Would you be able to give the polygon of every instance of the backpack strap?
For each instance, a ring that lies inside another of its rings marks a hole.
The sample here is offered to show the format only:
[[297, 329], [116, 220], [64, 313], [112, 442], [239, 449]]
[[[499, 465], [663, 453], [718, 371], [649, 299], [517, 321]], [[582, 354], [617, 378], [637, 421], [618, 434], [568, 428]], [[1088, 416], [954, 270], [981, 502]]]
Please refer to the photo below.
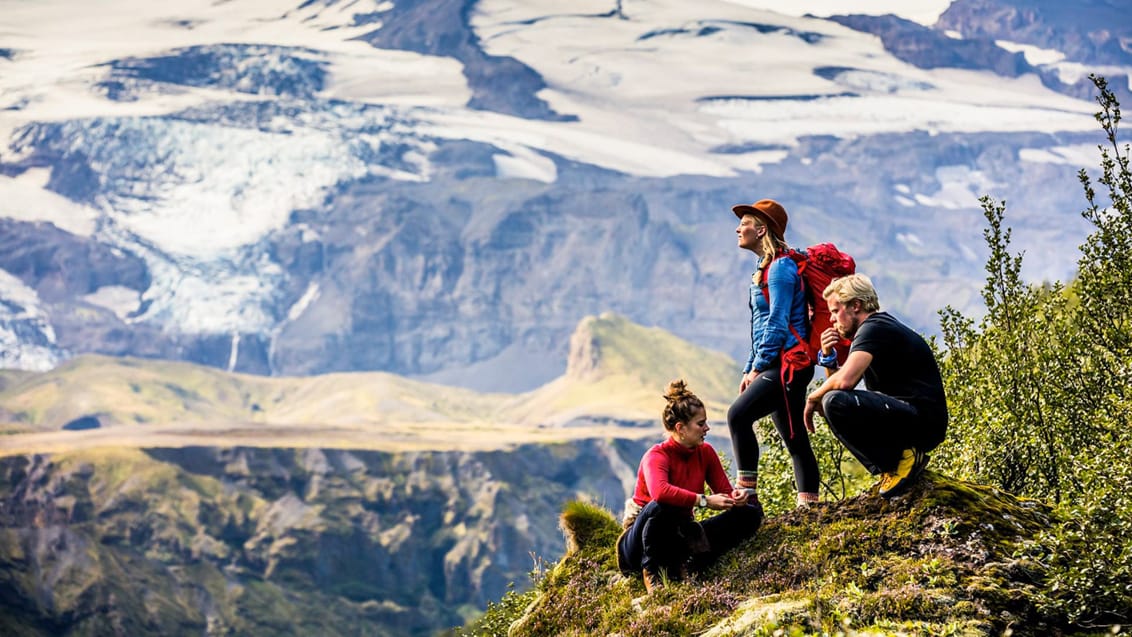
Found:
[[[799, 277], [799, 288], [805, 293], [805, 286], [802, 274], [808, 263], [808, 259], [803, 255], [792, 249], [790, 251], [781, 253], [763, 271], [760, 283], [760, 287], [769, 308], [770, 302], [768, 279], [770, 266], [779, 259], [789, 257], [794, 261], [798, 269]], [[791, 412], [789, 408], [789, 399], [787, 390], [788, 384], [793, 381], [794, 373], [794, 368], [787, 365], [784, 354], [786, 350], [784, 346], [780, 354], [780, 382], [783, 393], [783, 406], [787, 413], [788, 425], [791, 441], [794, 437], [794, 431]], [[799, 345], [808, 346], [808, 342], [804, 340], [792, 324], [788, 318], [787, 323], [789, 331], [796, 339]], [[806, 321], [810, 320], [806, 311], [805, 315]]]
[[[805, 282], [802, 274], [805, 269], [808, 262], [805, 256], [795, 250], [792, 249], [781, 253], [762, 271], [760, 278], [760, 288], [769, 308], [770, 303], [769, 284], [768, 286], [769, 269], [773, 263], [778, 261], [779, 259], [789, 257], [794, 261], [798, 269], [799, 279], [799, 289], [805, 293]], [[787, 324], [790, 331], [799, 343], [806, 343], [792, 325], [788, 319]], [[805, 321], [809, 321], [808, 311], [804, 313]]]

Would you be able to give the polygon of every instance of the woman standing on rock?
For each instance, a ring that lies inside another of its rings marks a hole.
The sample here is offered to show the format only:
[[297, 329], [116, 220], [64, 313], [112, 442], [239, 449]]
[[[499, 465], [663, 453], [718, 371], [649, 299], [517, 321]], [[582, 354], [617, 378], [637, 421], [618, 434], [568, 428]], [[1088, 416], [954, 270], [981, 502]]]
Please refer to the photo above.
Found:
[[[754, 533], [760, 525], [763, 515], [761, 507], [749, 504], [747, 492], [732, 488], [716, 452], [704, 439], [709, 429], [705, 408], [701, 400], [687, 388], [683, 380], [674, 380], [667, 386], [662, 421], [669, 438], [647, 451], [640, 462], [635, 490], [627, 501], [623, 521], [624, 531], [617, 542], [618, 567], [625, 574], [641, 572], [647, 589], [651, 592], [666, 579], [683, 579], [690, 567], [701, 568]], [[707, 508], [724, 512], [699, 523], [694, 521], [693, 508]], [[705, 496], [705, 483], [712, 492]]]
[[797, 264], [790, 256], [792, 252], [784, 239], [788, 218], [785, 209], [774, 200], [764, 199], [750, 205], [737, 205], [731, 208], [740, 221], [736, 230], [739, 247], [752, 252], [760, 259], [748, 291], [751, 313], [751, 348], [740, 385], [740, 394], [728, 411], [727, 420], [738, 470], [738, 486], [749, 491], [752, 500], [757, 501], [759, 445], [753, 425], [769, 414], [792, 459], [798, 505], [804, 506], [819, 501], [819, 471], [803, 420], [807, 387], [814, 374], [813, 362], [806, 355], [797, 360], [792, 354], [804, 349], [808, 331], [806, 298]]

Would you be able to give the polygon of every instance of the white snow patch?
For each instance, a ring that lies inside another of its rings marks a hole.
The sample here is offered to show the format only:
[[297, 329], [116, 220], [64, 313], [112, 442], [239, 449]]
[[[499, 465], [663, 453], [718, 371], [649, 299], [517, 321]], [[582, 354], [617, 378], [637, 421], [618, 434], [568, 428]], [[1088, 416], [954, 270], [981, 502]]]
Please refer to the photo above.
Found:
[[367, 45], [366, 51], [327, 57], [330, 67], [328, 80], [321, 96], [364, 103], [462, 107], [471, 98], [471, 92], [462, 73], [462, 64], [454, 59], [429, 56], [403, 51], [373, 49]]
[[240, 336], [238, 332], [234, 332], [232, 335], [232, 341], [230, 347], [230, 356], [225, 370], [230, 372], [234, 371], [238, 359]]
[[936, 177], [942, 186], [934, 195], [916, 194], [915, 199], [920, 205], [953, 210], [979, 208], [979, 197], [992, 193], [994, 189], [1003, 186], [991, 180], [983, 171], [976, 171], [964, 166], [946, 166], [936, 169]]
[[238, 332], [266, 332], [277, 323], [267, 309], [273, 306], [282, 274], [277, 265], [265, 261], [259, 264], [239, 264], [219, 262], [175, 263], [147, 259], [152, 275], [152, 283], [143, 296], [143, 300], [151, 302], [144, 313], [133, 321], [151, 321], [170, 326], [181, 332], [219, 334]]
[[515, 144], [603, 167], [636, 175], [662, 177], [684, 174], [726, 176], [734, 174], [729, 164], [733, 159], [723, 156], [707, 157], [690, 150], [673, 150], [660, 145], [639, 141], [637, 136], [622, 137], [600, 134], [577, 123], [562, 123], [522, 119], [481, 111], [436, 111], [429, 115], [422, 114], [418, 131], [424, 135], [453, 139], [464, 139], [482, 142], [505, 148]]
[[328, 85], [322, 96], [372, 103], [405, 103], [459, 106], [470, 96], [459, 61], [407, 52], [377, 49], [356, 38], [377, 29], [375, 24], [354, 25], [354, 14], [388, 10], [390, 3], [365, 0], [329, 4], [313, 1], [300, 8], [273, 0], [245, 0], [219, 3], [214, 0], [179, 0], [175, 4], [146, 0], [115, 0], [112, 4], [79, 0], [37, 0], [3, 3], [4, 30], [0, 35], [0, 46], [17, 51], [16, 59], [5, 64], [0, 80], [0, 107], [22, 105], [27, 108], [0, 113], [0, 139], [7, 139], [15, 128], [29, 121], [49, 121], [101, 116], [118, 117], [163, 114], [220, 99], [259, 99], [220, 91], [186, 88], [173, 94], [147, 95], [135, 102], [116, 102], [98, 95], [92, 88], [107, 75], [105, 64], [122, 58], [163, 56], [174, 49], [222, 43], [272, 45], [313, 50], [328, 66]]
[[305, 224], [299, 224], [300, 238], [303, 243], [308, 243], [318, 241], [321, 237], [320, 233], [315, 229], [304, 223]]
[[753, 8], [770, 10], [787, 15], [800, 16], [808, 14], [823, 17], [835, 15], [855, 14], [878, 15], [892, 14], [928, 26], [934, 25], [940, 16], [950, 5], [952, 0], [856, 0], [849, 2], [842, 0], [728, 0], [733, 3]]
[[1048, 65], [1056, 70], [1059, 78], [1063, 83], [1073, 84], [1086, 79], [1091, 72], [1107, 78], [1114, 78], [1120, 76], [1125, 76], [1130, 91], [1132, 88], [1132, 67], [1128, 66], [1094, 65], [1087, 65], [1075, 62], [1068, 62], [1064, 61]]
[[26, 344], [4, 318], [0, 316], [0, 369], [17, 369], [42, 372], [53, 369], [65, 356], [52, 347]]
[[81, 298], [86, 302], [110, 310], [121, 320], [126, 321], [130, 314], [139, 309], [141, 296], [138, 291], [122, 286], [103, 286], [94, 292]]
[[219, 126], [170, 121], [155, 141], [165, 157], [165, 170], [155, 179], [140, 181], [128, 195], [110, 198], [108, 215], [136, 234], [170, 252], [200, 258], [219, 258], [238, 247], [259, 241], [268, 232], [283, 227], [294, 209], [316, 205], [322, 201], [325, 189], [342, 180], [363, 176], [367, 172], [365, 164], [355, 156], [338, 135], [316, 130], [302, 129], [286, 134]]
[[[1091, 130], [1096, 124], [1079, 112], [1001, 105], [949, 102], [929, 99], [915, 100], [892, 96], [866, 96], [862, 97], [832, 97], [802, 101], [719, 100], [703, 105], [701, 111], [718, 117], [718, 124], [739, 139], [792, 144], [797, 138], [807, 135], [832, 135], [841, 137], [922, 130], [930, 133], [1051, 130]], [[791, 117], [784, 120], [781, 113], [788, 109]]]
[[1026, 162], [1070, 165], [1080, 167], [1091, 167], [1100, 165], [1100, 148], [1096, 145], [1079, 145], [1054, 147], [1042, 149], [1020, 149], [1019, 154], [1019, 159]]
[[908, 249], [923, 247], [923, 242], [915, 233], [898, 233], [895, 238]]
[[512, 154], [493, 154], [497, 177], [527, 179], [546, 183], [553, 183], [557, 177], [557, 168], [551, 159], [524, 147], [512, 145], [508, 150]]
[[311, 282], [302, 296], [288, 311], [287, 315], [288, 321], [293, 321], [300, 317], [313, 302], [318, 299], [320, 292], [320, 288], [318, 282]]
[[[1031, 76], [1010, 80], [989, 73], [954, 69], [919, 70], [890, 56], [877, 37], [856, 32], [826, 20], [785, 15], [765, 10], [771, 3], [704, 0], [695, 4], [677, 0], [638, 0], [625, 8], [630, 20], [594, 16], [610, 10], [608, 1], [588, 0], [563, 5], [555, 0], [481, 0], [471, 22], [488, 53], [513, 56], [537, 71], [549, 85], [539, 95], [560, 113], [578, 115], [580, 123], [554, 123], [554, 131], [573, 131], [572, 147], [583, 133], [602, 143], [585, 143], [583, 159], [636, 174], [678, 173], [731, 174], [744, 168], [742, 158], [711, 155], [712, 148], [753, 142], [791, 146], [803, 135], [828, 134], [845, 138], [881, 132], [930, 131], [978, 132], [992, 130], [1051, 132], [1093, 130], [1091, 103], [1056, 94]], [[813, 73], [819, 67], [853, 68], [831, 81]], [[829, 3], [828, 9], [840, 13], [856, 13], [864, 3]], [[645, 164], [613, 153], [642, 152], [654, 160]], [[795, 7], [794, 13], [817, 12], [816, 3], [784, 3]], [[743, 106], [728, 107], [728, 96], [743, 97]], [[947, 2], [932, 3], [931, 13], [943, 10]], [[835, 97], [850, 90], [861, 97]], [[751, 23], [772, 27], [763, 33]], [[643, 173], [629, 166], [651, 166]]]
[[93, 233], [99, 213], [92, 208], [73, 202], [65, 197], [46, 189], [50, 176], [50, 170], [45, 168], [33, 168], [16, 177], [0, 176], [0, 216], [21, 221], [34, 222], [50, 222], [60, 229], [75, 235], [87, 237]]
[[56, 335], [42, 307], [37, 293], [7, 271], [0, 269], [0, 368], [10, 368], [34, 371], [44, 371], [52, 369], [65, 355], [56, 346]]
[[900, 75], [874, 71], [850, 70], [839, 73], [834, 77], [833, 82], [840, 86], [855, 92], [880, 93], [916, 92], [929, 90], [933, 87], [927, 82], [921, 79], [915, 79]]
[[[0, 310], [6, 313], [6, 318], [25, 319], [32, 319], [46, 317], [46, 312], [42, 309], [40, 300], [36, 291], [24, 284], [21, 280], [5, 270], [0, 269], [0, 300], [4, 300], [0, 306]], [[52, 330], [49, 334], [49, 341], [54, 342], [54, 334]]]
[[1060, 62], [1065, 59], [1064, 53], [1051, 49], [1047, 49], [1025, 44], [1002, 40], [995, 40], [997, 46], [1011, 52], [1022, 52], [1027, 62], [1032, 65], [1046, 65]]

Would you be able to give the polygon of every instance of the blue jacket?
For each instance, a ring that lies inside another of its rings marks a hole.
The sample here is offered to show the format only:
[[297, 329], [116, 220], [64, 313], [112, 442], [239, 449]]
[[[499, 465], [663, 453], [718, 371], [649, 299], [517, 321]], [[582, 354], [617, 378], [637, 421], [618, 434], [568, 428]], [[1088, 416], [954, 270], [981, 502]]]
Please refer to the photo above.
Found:
[[791, 324], [800, 336], [808, 338], [805, 295], [796, 263], [790, 258], [778, 258], [768, 267], [767, 282], [770, 299], [769, 306], [757, 279], [753, 276], [749, 291], [749, 303], [751, 310], [751, 348], [744, 374], [754, 370], [760, 372], [772, 367], [777, 363], [782, 351], [796, 345], [798, 341], [787, 326]]

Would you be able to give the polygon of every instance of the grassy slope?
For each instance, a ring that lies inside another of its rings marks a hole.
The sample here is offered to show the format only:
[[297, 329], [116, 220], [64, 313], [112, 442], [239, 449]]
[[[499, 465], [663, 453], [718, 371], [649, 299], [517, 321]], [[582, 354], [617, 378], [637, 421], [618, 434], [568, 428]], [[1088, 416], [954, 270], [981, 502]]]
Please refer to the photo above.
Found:
[[1039, 602], [1043, 565], [1019, 552], [1040, 529], [1054, 522], [1046, 506], [929, 472], [908, 495], [887, 502], [871, 491], [850, 499], [769, 518], [756, 536], [689, 582], [674, 583], [646, 597], [640, 578], [618, 575], [613, 547], [620, 529], [611, 515], [597, 507], [571, 502], [562, 517], [569, 552], [521, 599], [505, 599], [464, 634], [505, 634], [498, 628], [505, 625], [512, 635], [714, 635], [891, 634], [944, 635], [999, 635], [1008, 629], [1016, 635], [1059, 634], [1065, 627], [1064, 618], [1044, 616]]
[[721, 419], [738, 388], [739, 369], [734, 360], [721, 353], [698, 348], [659, 328], [647, 328], [631, 323], [625, 318], [607, 313], [600, 316], [583, 318], [571, 339], [571, 351], [566, 375], [520, 398], [507, 408], [507, 415], [522, 421], [533, 421], [541, 411], [547, 411], [558, 421], [589, 415], [634, 420], [658, 420], [663, 406], [663, 392], [668, 382], [677, 378], [684, 378], [692, 390], [704, 400], [712, 419]]
[[[343, 373], [301, 378], [269, 378], [230, 373], [187, 363], [84, 355], [43, 374], [6, 373], [0, 386], [0, 434], [0, 456], [88, 447], [132, 447], [234, 444], [256, 446], [310, 446], [391, 450], [491, 449], [523, 443], [609, 435], [631, 437], [655, 435], [665, 384], [680, 376], [708, 403], [710, 417], [721, 418], [737, 377], [736, 363], [724, 355], [699, 348], [660, 329], [641, 327], [615, 315], [584, 318], [571, 341], [571, 366], [562, 377], [526, 395], [487, 394], [415, 381], [387, 373]], [[62, 432], [63, 424], [84, 416], [98, 417], [100, 429]]]

